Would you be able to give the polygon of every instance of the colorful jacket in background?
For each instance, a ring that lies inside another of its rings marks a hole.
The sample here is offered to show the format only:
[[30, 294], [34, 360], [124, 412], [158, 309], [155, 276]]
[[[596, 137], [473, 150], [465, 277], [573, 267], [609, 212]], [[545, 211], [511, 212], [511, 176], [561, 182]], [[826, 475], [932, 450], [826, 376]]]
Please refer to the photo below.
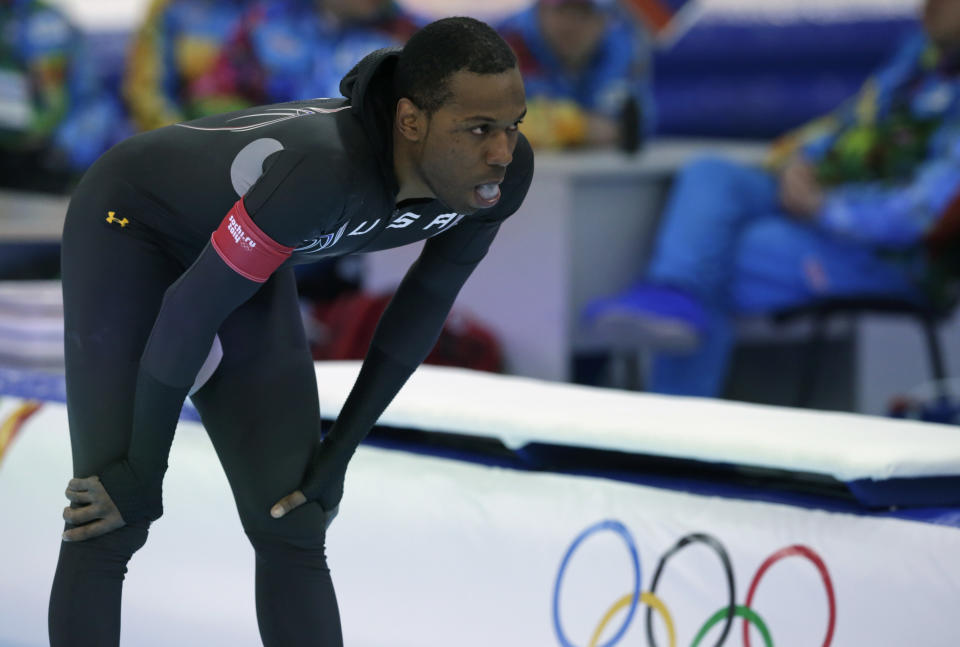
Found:
[[215, 69], [201, 83], [204, 92], [239, 104], [252, 105], [310, 98], [340, 96], [339, 82], [361, 58], [377, 49], [402, 44], [418, 27], [418, 23], [392, 2], [385, 2], [383, 11], [376, 21], [346, 24], [333, 21], [311, 0], [276, 0], [256, 4], [245, 14], [240, 27], [223, 52]]
[[818, 220], [821, 226], [840, 235], [883, 248], [908, 248], [922, 241], [960, 190], [960, 60], [945, 60], [923, 33], [908, 39], [888, 64], [866, 81], [859, 94], [832, 113], [782, 137], [773, 147], [770, 163], [776, 167], [797, 153], [815, 163], [819, 179], [829, 190]]
[[70, 170], [82, 170], [111, 145], [127, 134], [119, 102], [104, 92], [82, 36], [60, 11], [47, 3], [35, 0], [0, 0], [0, 147], [10, 151], [48, 151], [50, 165]]
[[[610, 9], [608, 28], [590, 64], [576, 77], [569, 74], [552, 51], [542, 33], [535, 5], [498, 24], [498, 30], [517, 54], [528, 100], [528, 115], [523, 128], [531, 143], [561, 147], [576, 146], [583, 143], [586, 127], [584, 118], [586, 113], [593, 113], [620, 121], [627, 100], [632, 98], [639, 110], [640, 122], [638, 136], [649, 135], [655, 127], [655, 110], [652, 89], [649, 45], [640, 29], [620, 11]], [[539, 136], [533, 131], [545, 128], [550, 131]], [[543, 120], [541, 124], [532, 123], [538, 119]]]
[[225, 45], [237, 29], [244, 11], [253, 3], [249, 0], [153, 0], [146, 21], [137, 31], [132, 42], [125, 75], [123, 93], [130, 112], [139, 129], [146, 130], [231, 109], [232, 105], [223, 103], [198, 87], [198, 81], [211, 73]]

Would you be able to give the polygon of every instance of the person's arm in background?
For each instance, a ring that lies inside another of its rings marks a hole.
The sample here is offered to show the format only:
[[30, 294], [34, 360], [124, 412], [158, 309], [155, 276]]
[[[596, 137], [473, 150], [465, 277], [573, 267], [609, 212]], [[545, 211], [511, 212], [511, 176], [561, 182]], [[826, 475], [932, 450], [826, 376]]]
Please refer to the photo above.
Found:
[[123, 82], [122, 93], [137, 127], [141, 130], [150, 130], [183, 120], [184, 116], [178, 103], [176, 70], [173, 48], [174, 35], [168, 14], [170, 0], [154, 0], [150, 6], [146, 20], [136, 31], [130, 46]]
[[[889, 62], [866, 80], [858, 93], [831, 113], [812, 121], [785, 135], [774, 143], [766, 161], [767, 168], [778, 176], [781, 205], [790, 215], [810, 221], [820, 217], [830, 192], [833, 215], [829, 218], [835, 222], [848, 217], [853, 204], [840, 198], [842, 191], [831, 191], [830, 186], [859, 184], [858, 194], [864, 195], [874, 192], [860, 181], [856, 175], [868, 167], [868, 158], [874, 141], [877, 122], [885, 117], [897, 93], [917, 72], [930, 43], [922, 33], [909, 37], [895, 52]], [[882, 219], [872, 224], [883, 228]], [[848, 214], [840, 217], [840, 210]]]
[[910, 180], [892, 184], [880, 181], [845, 184], [826, 191], [822, 204], [813, 217], [818, 226], [836, 235], [884, 248], [906, 248], [918, 244], [934, 225], [960, 189], [960, 124], [949, 124], [943, 127], [940, 134], [945, 141], [937, 142], [933, 156], [918, 167]]
[[904, 163], [910, 163], [912, 138], [905, 132], [897, 139], [876, 139], [874, 126], [886, 116], [907, 83], [929, 67], [929, 41], [921, 35], [907, 40], [887, 65], [867, 80], [859, 94], [832, 114], [803, 128], [788, 142], [790, 155], [780, 170], [780, 195], [783, 206], [794, 216], [811, 222], [837, 236], [882, 248], [906, 248], [917, 245], [932, 228], [960, 187], [960, 114], [948, 113], [926, 143], [919, 162], [911, 169], [909, 177], [887, 177], [888, 172], [870, 168], [871, 158], [878, 151], [885, 158], [905, 157]]
[[766, 168], [778, 174], [798, 159], [813, 163], [820, 162], [842, 134], [859, 125], [868, 126], [874, 123], [880, 110], [886, 108], [880, 103], [915, 70], [917, 61], [930, 42], [920, 33], [911, 36], [895, 51], [890, 60], [875, 73], [865, 80], [857, 94], [844, 102], [833, 111], [798, 127], [777, 138], [771, 146], [764, 164]]

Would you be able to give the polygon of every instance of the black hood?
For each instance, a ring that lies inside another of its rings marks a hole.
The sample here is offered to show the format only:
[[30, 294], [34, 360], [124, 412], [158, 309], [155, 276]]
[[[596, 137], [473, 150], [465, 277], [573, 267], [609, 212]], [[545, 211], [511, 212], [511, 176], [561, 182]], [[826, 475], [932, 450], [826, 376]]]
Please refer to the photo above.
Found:
[[340, 87], [341, 94], [349, 100], [353, 116], [359, 119], [378, 156], [387, 183], [396, 195], [398, 188], [393, 168], [392, 140], [393, 134], [392, 127], [396, 103], [394, 84], [394, 73], [402, 48], [396, 47], [376, 50], [365, 57], [341, 80]]

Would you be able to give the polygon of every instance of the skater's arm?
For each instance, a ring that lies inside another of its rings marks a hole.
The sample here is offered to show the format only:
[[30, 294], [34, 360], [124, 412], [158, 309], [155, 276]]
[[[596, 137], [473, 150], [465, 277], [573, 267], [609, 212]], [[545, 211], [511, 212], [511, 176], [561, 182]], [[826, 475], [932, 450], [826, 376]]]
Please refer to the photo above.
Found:
[[356, 448], [409, 377], [423, 361], [432, 349], [460, 289], [486, 254], [503, 221], [519, 208], [528, 190], [533, 174], [533, 155], [528, 143], [521, 137], [501, 188], [503, 197], [496, 207], [466, 217], [460, 224], [428, 240], [420, 256], [407, 273], [379, 322], [359, 375], [335, 423], [325, 438], [300, 489], [277, 502], [271, 510], [272, 516], [279, 517], [306, 500], [318, 500], [327, 511], [334, 510], [341, 497], [346, 467]]

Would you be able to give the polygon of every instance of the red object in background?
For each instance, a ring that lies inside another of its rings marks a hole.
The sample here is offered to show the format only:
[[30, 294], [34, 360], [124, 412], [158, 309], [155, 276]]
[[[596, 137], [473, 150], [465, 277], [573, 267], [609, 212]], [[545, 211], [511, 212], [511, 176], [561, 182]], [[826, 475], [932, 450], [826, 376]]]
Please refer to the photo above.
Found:
[[[330, 302], [314, 306], [310, 313], [315, 334], [308, 334], [311, 339], [311, 349], [314, 360], [355, 360], [364, 358], [380, 317], [391, 299], [391, 294], [370, 295], [359, 291], [341, 296]], [[436, 345], [425, 360], [428, 364], [459, 367], [490, 372], [503, 372], [503, 361], [501, 347], [496, 337], [491, 331], [468, 315], [454, 310], [447, 319]]]
[[28, 400], [19, 406], [0, 426], [0, 463], [1, 463], [10, 445], [27, 420], [42, 407], [42, 402], [34, 400]]
[[666, 38], [676, 38], [682, 29], [678, 27], [677, 22], [687, 22], [678, 16], [697, 5], [697, 0], [620, 0], [622, 4], [632, 11], [653, 36], [659, 39]]

